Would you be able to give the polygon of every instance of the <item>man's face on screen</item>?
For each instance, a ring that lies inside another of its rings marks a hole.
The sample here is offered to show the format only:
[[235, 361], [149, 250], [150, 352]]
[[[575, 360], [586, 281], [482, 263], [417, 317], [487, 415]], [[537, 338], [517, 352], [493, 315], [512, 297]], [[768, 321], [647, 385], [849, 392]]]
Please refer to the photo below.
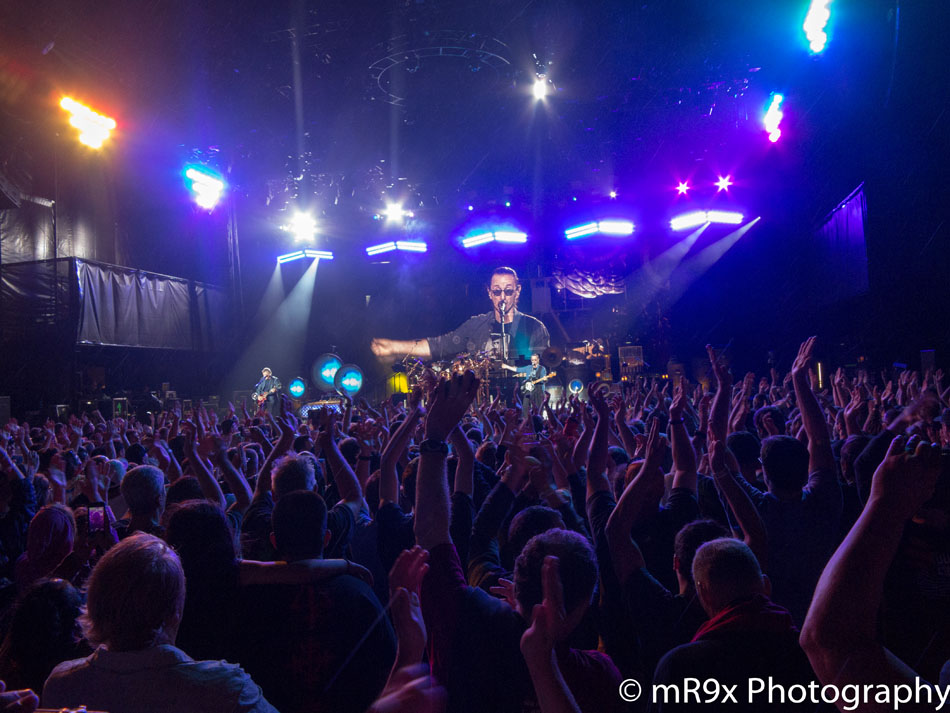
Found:
[[516, 278], [510, 275], [504, 274], [497, 274], [492, 276], [488, 292], [496, 312], [501, 312], [501, 306], [504, 302], [506, 314], [511, 312], [517, 304], [521, 289]]

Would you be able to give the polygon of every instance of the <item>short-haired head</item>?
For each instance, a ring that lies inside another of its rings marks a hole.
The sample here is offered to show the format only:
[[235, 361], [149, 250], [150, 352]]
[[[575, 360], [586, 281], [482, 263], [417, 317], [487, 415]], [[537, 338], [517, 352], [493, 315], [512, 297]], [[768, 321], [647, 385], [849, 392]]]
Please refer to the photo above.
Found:
[[327, 507], [322, 497], [313, 491], [299, 490], [285, 494], [275, 505], [272, 517], [273, 545], [282, 559], [290, 561], [305, 559], [314, 559], [322, 557], [327, 540]]
[[291, 453], [279, 460], [274, 467], [272, 475], [272, 487], [274, 500], [279, 501], [282, 496], [288, 493], [299, 490], [314, 490], [316, 485], [316, 479], [313, 461], [309, 457]]
[[758, 594], [768, 594], [768, 586], [755, 555], [745, 543], [736, 539], [727, 537], [709, 541], [700, 546], [693, 559], [692, 572], [697, 594], [705, 611], [711, 617], [737, 600], [748, 598]]
[[583, 609], [590, 603], [598, 575], [596, 556], [588, 540], [577, 532], [561, 529], [553, 529], [536, 536], [528, 542], [516, 560], [514, 575], [515, 593], [519, 608], [524, 616], [530, 616], [535, 605], [540, 604], [543, 598], [542, 581], [542, 570], [545, 558], [551, 556], [558, 558], [564, 597], [564, 605], [569, 617], [574, 610]]
[[128, 508], [132, 515], [147, 516], [163, 510], [165, 501], [165, 480], [162, 472], [158, 467], [147, 465], [141, 465], [133, 468], [127, 472], [120, 485], [120, 490]]
[[553, 529], [565, 529], [565, 524], [561, 515], [558, 511], [545, 506], [538, 505], [526, 508], [518, 513], [511, 521], [508, 532], [508, 543], [512, 558], [517, 558], [530, 540], [540, 534]]
[[774, 493], [793, 493], [801, 489], [806, 484], [808, 477], [809, 454], [806, 446], [796, 438], [789, 436], [780, 436], [767, 437], [762, 443], [761, 452], [761, 458], [764, 476], [770, 491]]
[[688, 582], [692, 582], [692, 567], [696, 552], [704, 543], [717, 539], [727, 537], [729, 533], [724, 526], [712, 519], [702, 519], [693, 521], [683, 526], [677, 533], [674, 540], [674, 567]]

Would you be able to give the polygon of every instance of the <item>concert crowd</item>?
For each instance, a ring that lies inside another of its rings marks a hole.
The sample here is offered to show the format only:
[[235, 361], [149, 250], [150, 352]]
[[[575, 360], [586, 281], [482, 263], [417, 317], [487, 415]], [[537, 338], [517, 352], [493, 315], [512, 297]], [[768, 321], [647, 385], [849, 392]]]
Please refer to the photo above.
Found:
[[[482, 394], [473, 372], [419, 385], [406, 397], [372, 405], [359, 398], [297, 418], [286, 396], [276, 414], [242, 405], [185, 412], [174, 404], [141, 420], [103, 417], [98, 411], [56, 422], [3, 424], [0, 438], [0, 712], [84, 706], [96, 711], [260, 711], [350, 713], [636, 711], [891, 710], [906, 685], [916, 697], [898, 710], [933, 710], [941, 687], [950, 685], [950, 387], [941, 371], [886, 374], [836, 371], [819, 387], [814, 338], [808, 338], [787, 373], [734, 376], [713, 348], [703, 383], [662, 379], [589, 384], [582, 395], [523, 407], [516, 394]], [[753, 679], [768, 682], [770, 696], [747, 696]]]

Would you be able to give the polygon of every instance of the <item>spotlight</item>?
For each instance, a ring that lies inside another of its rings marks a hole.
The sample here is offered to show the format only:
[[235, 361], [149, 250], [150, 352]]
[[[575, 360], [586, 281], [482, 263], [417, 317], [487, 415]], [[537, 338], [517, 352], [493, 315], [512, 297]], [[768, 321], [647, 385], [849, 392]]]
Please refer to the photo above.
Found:
[[63, 97], [60, 102], [60, 107], [70, 113], [70, 124], [79, 130], [79, 142], [98, 150], [110, 136], [110, 132], [116, 128], [116, 123], [114, 119], [100, 114], [69, 97]]
[[306, 256], [304, 251], [301, 250], [279, 256], [278, 255], [277, 262], [278, 264], [282, 264], [293, 261], [305, 258]]
[[690, 188], [688, 182], [680, 182], [676, 189], [680, 195], [685, 195]]
[[311, 382], [321, 391], [326, 392], [333, 391], [335, 387], [335, 376], [343, 364], [339, 356], [332, 353], [325, 353], [317, 358], [314, 362], [311, 369]]
[[495, 238], [492, 232], [483, 233], [467, 237], [462, 240], [462, 247], [469, 248], [488, 243], [493, 242]]
[[613, 190], [609, 192], [609, 197], [612, 199], [616, 199], [617, 197], [617, 192]]
[[512, 230], [499, 230], [468, 236], [462, 239], [461, 243], [464, 248], [469, 248], [474, 247], [492, 242], [507, 243], [516, 243], [521, 244], [526, 243], [528, 237], [526, 233]]
[[334, 256], [332, 252], [328, 251], [315, 250], [311, 249], [304, 249], [305, 257], [312, 258], [328, 260], [333, 260]]
[[584, 386], [583, 382], [579, 379], [574, 379], [569, 382], [568, 388], [573, 395], [579, 394], [583, 390]]
[[216, 206], [224, 190], [225, 185], [220, 175], [204, 166], [189, 165], [185, 167], [184, 175], [191, 182], [190, 189], [193, 193], [193, 197], [197, 205], [210, 211]]
[[724, 177], [721, 175], [715, 183], [717, 187], [717, 191], [728, 191], [728, 189], [733, 183], [728, 175]]
[[509, 243], [527, 243], [527, 234], [522, 232], [512, 231], [494, 231], [494, 238], [496, 242]]
[[546, 77], [543, 75], [539, 75], [536, 79], [533, 86], [533, 95], [536, 101], [540, 101], [544, 100], [548, 92], [548, 83]]
[[277, 257], [277, 263], [281, 264], [305, 258], [330, 260], [334, 259], [333, 252], [309, 249], [305, 249], [282, 255]]
[[635, 226], [631, 221], [617, 220], [603, 220], [598, 223], [600, 233], [604, 235], [619, 236], [626, 236], [631, 235], [634, 231]]
[[293, 215], [289, 224], [283, 226], [283, 229], [293, 234], [296, 241], [301, 242], [309, 242], [313, 240], [316, 232], [316, 222], [313, 216], [306, 213], [298, 212]]
[[706, 213], [706, 222], [721, 224], [741, 224], [744, 217], [742, 213], [713, 210]]
[[675, 231], [683, 230], [701, 225], [708, 222], [706, 212], [704, 211], [695, 211], [689, 213], [683, 214], [674, 218], [670, 221], [670, 227]]
[[505, 203], [505, 207], [508, 208], [512, 207], [511, 206], [511, 202], [510, 201], [506, 201]]
[[565, 236], [568, 240], [572, 240], [588, 236], [599, 233], [603, 235], [614, 236], [629, 236], [634, 232], [635, 226], [631, 221], [611, 219], [606, 219], [596, 222], [588, 223], [565, 231]]
[[407, 217], [412, 217], [415, 215], [410, 211], [404, 210], [401, 204], [389, 203], [386, 208], [383, 214], [388, 222], [402, 222]]
[[365, 250], [368, 256], [372, 256], [396, 250], [396, 243], [393, 241], [368, 247]]
[[471, 212], [472, 211], [474, 210], [474, 206], [472, 205], [468, 205], [467, 208], [467, 210]]
[[826, 45], [828, 38], [825, 29], [830, 19], [830, 8], [831, 0], [812, 0], [810, 7], [803, 24], [803, 29], [809, 42], [810, 51], [815, 54], [822, 52]]
[[288, 390], [290, 394], [294, 399], [298, 399], [302, 398], [306, 391], [306, 381], [301, 377], [297, 377], [292, 380], [288, 386]]
[[785, 98], [782, 94], [774, 93], [771, 97], [769, 106], [764, 117], [764, 124], [765, 128], [769, 133], [769, 139], [772, 143], [777, 142], [781, 135], [781, 130], [779, 127], [784, 115], [780, 108]]
[[400, 251], [422, 253], [427, 252], [427, 245], [425, 242], [417, 241], [396, 241], [396, 249]]
[[708, 223], [723, 224], [738, 224], [742, 223], [744, 217], [742, 213], [726, 211], [713, 210], [709, 211], [696, 211], [681, 215], [674, 218], [670, 221], [670, 226], [672, 230], [677, 231], [683, 230]]
[[339, 392], [352, 396], [359, 392], [363, 384], [363, 373], [359, 366], [355, 364], [344, 364], [339, 367], [334, 376], [334, 388]]

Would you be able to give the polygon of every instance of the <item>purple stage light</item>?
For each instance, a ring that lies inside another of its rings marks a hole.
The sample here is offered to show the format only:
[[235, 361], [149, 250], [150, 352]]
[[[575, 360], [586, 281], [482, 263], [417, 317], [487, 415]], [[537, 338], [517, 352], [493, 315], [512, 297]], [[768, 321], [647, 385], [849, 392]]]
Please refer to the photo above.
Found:
[[765, 128], [769, 133], [769, 139], [772, 143], [777, 142], [781, 135], [780, 124], [784, 115], [781, 110], [781, 106], [784, 100], [784, 95], [776, 93], [772, 95], [769, 106], [764, 117], [764, 124]]
[[728, 189], [733, 183], [730, 176], [719, 176], [715, 184], [717, 187], [717, 191], [728, 191]]
[[688, 182], [681, 182], [677, 185], [676, 189], [680, 195], [685, 195], [690, 188]]

